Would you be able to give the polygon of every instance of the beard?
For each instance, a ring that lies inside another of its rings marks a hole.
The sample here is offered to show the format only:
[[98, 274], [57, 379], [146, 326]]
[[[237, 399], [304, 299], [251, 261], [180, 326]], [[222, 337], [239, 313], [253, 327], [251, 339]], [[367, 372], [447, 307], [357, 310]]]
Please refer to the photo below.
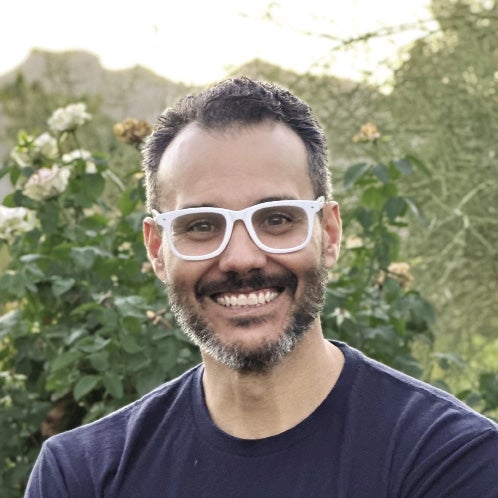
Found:
[[[166, 288], [171, 308], [179, 325], [190, 340], [200, 348], [202, 352], [210, 356], [216, 361], [236, 371], [250, 373], [266, 373], [295, 348], [322, 310], [327, 282], [328, 274], [322, 259], [318, 267], [309, 268], [303, 275], [303, 290], [300, 298], [295, 301], [291, 311], [288, 324], [274, 341], [267, 340], [255, 348], [249, 348], [239, 343], [226, 344], [222, 342], [216, 333], [203, 318], [189, 298], [187, 292], [166, 281]], [[207, 283], [196, 288], [196, 297], [199, 301], [202, 298], [210, 299], [215, 292], [235, 292], [241, 289], [283, 288], [293, 296], [297, 287], [297, 277], [291, 272], [270, 276], [258, 270], [245, 279], [235, 273], [227, 274], [227, 278], [222, 281]], [[245, 328], [263, 323], [263, 318], [233, 320], [234, 327]]]

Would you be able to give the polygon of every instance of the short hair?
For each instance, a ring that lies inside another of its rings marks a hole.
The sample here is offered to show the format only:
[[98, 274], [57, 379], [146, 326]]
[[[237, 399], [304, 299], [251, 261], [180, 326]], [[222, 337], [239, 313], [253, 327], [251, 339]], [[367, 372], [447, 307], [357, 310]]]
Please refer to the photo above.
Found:
[[328, 200], [331, 196], [331, 184], [327, 161], [327, 140], [323, 129], [309, 106], [288, 90], [270, 82], [256, 81], [246, 77], [237, 77], [221, 81], [198, 94], [185, 97], [172, 107], [165, 110], [159, 117], [153, 132], [146, 142], [142, 151], [143, 159], [142, 164], [145, 174], [147, 208], [149, 212], [153, 209], [159, 209], [159, 200], [160, 190], [157, 179], [158, 168], [165, 150], [177, 135], [190, 123], [195, 123], [206, 130], [224, 130], [232, 126], [251, 125], [269, 121], [283, 123], [296, 133], [303, 140], [307, 153], [309, 174], [315, 196], [323, 196]]

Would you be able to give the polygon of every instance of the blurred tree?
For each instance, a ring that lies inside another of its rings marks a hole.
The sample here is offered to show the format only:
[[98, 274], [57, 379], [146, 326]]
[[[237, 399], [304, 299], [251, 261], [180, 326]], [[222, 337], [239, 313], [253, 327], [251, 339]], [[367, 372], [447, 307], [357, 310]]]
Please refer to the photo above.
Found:
[[496, 310], [498, 298], [498, 152], [497, 148], [498, 126], [498, 36], [498, 5], [494, 0], [433, 0], [432, 9], [441, 30], [418, 41], [407, 53], [410, 58], [396, 71], [394, 90], [389, 100], [395, 124], [405, 138], [397, 143], [410, 146], [427, 164], [432, 174], [407, 187], [421, 203], [431, 225], [422, 229], [416, 227], [409, 249], [413, 257], [420, 256], [420, 265], [414, 270], [423, 289], [440, 310], [439, 339], [447, 348], [464, 353], [469, 360], [476, 354], [484, 368], [496, 368], [496, 358], [482, 352], [496, 336], [498, 325]]

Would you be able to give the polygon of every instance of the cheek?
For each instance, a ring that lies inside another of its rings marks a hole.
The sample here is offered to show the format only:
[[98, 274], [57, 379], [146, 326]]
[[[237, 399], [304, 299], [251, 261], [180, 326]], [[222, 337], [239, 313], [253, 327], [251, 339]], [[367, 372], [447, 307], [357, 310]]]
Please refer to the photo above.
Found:
[[168, 283], [172, 285], [176, 288], [185, 291], [192, 291], [205, 274], [207, 266], [205, 262], [187, 261], [182, 260], [170, 254], [165, 254], [165, 271]]

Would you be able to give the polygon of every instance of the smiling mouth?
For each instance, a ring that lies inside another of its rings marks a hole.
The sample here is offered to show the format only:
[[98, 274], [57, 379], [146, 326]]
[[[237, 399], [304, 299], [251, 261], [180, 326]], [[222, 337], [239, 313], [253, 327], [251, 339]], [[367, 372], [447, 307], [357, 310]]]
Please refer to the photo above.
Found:
[[255, 291], [248, 293], [223, 293], [212, 296], [213, 300], [218, 304], [225, 307], [250, 307], [261, 306], [269, 303], [276, 299], [283, 290], [284, 289], [268, 289], [260, 291]]
[[267, 305], [277, 299], [282, 293], [287, 292], [292, 296], [295, 292], [297, 287], [297, 277], [289, 271], [278, 274], [271, 275], [267, 275], [260, 271], [255, 271], [244, 278], [235, 272], [231, 272], [223, 279], [199, 283], [196, 289], [196, 296], [198, 300], [208, 298], [218, 305], [227, 308], [255, 308]]

